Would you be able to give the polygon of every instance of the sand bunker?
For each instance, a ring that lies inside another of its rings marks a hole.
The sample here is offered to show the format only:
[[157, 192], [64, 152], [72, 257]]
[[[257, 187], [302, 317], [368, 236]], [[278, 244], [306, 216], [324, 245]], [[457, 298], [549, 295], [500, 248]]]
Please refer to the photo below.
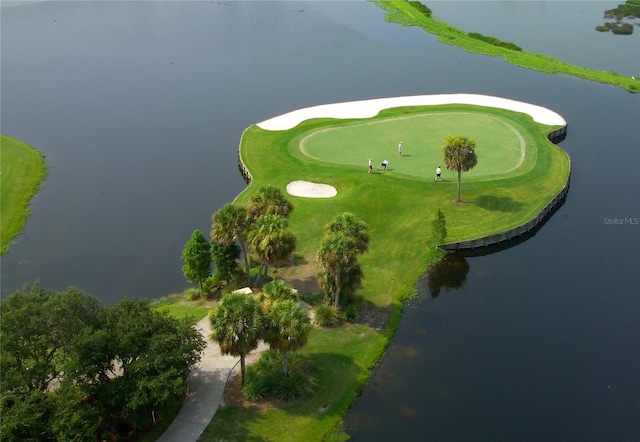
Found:
[[294, 196], [313, 198], [330, 198], [337, 195], [337, 191], [334, 187], [329, 185], [298, 180], [290, 182], [286, 187], [286, 191], [290, 194]]
[[375, 99], [322, 105], [297, 110], [269, 119], [257, 124], [262, 129], [275, 131], [291, 129], [303, 121], [314, 118], [336, 118], [340, 119], [355, 118], [371, 118], [384, 109], [403, 106], [414, 106], [456, 104], [467, 104], [505, 109], [528, 114], [537, 122], [544, 124], [565, 126], [566, 122], [560, 115], [555, 112], [543, 107], [523, 102], [498, 97], [472, 94], [439, 94]]

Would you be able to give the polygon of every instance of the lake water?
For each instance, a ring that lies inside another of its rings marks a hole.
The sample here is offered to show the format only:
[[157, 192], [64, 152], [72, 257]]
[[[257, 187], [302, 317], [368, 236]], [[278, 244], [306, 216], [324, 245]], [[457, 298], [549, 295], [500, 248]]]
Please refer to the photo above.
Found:
[[[569, 135], [561, 145], [572, 158], [573, 172], [567, 202], [533, 238], [511, 249], [482, 257], [465, 258], [469, 267], [462, 288], [444, 290], [435, 298], [423, 287], [420, 299], [407, 305], [398, 334], [361, 397], [347, 417], [348, 432], [357, 440], [640, 440], [640, 226], [632, 222], [640, 216], [640, 97], [610, 86], [530, 71], [437, 43], [436, 36], [383, 21], [384, 11], [368, 2], [48, 2], [21, 4], [2, 2], [1, 133], [25, 140], [45, 153], [50, 173], [35, 201], [25, 230], [2, 261], [2, 296], [39, 277], [42, 287], [60, 289], [73, 284], [111, 304], [126, 296], [153, 298], [185, 287], [179, 254], [195, 228], [208, 233], [212, 214], [245, 188], [235, 160], [241, 131], [251, 124], [297, 108], [338, 101], [404, 95], [463, 92], [497, 95], [542, 105], [559, 112], [569, 123]], [[585, 22], [583, 33], [556, 38], [556, 48], [568, 46], [596, 35], [591, 22], [601, 20], [601, 13]], [[512, 26], [509, 34], [471, 29], [528, 47], [537, 39], [518, 34], [522, 27]], [[625, 73], [631, 55], [614, 50], [606, 69]], [[523, 6], [495, 5], [490, 15], [508, 22]], [[438, 15], [451, 6], [427, 3]], [[552, 11], [556, 2], [542, 2]]]

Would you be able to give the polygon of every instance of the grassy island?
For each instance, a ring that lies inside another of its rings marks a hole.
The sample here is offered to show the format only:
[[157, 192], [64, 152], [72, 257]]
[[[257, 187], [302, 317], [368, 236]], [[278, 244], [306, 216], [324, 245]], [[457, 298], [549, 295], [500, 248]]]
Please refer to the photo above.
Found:
[[570, 64], [556, 58], [544, 54], [525, 52], [515, 45], [455, 28], [445, 22], [434, 19], [431, 15], [431, 11], [421, 3], [416, 1], [394, 0], [372, 0], [388, 12], [386, 16], [387, 21], [401, 24], [407, 26], [418, 26], [428, 32], [439, 36], [439, 41], [472, 52], [492, 56], [501, 56], [509, 63], [526, 68], [553, 74], [565, 74], [597, 82], [614, 85], [635, 93], [640, 92], [640, 79], [629, 77], [613, 72], [601, 71], [582, 67]]
[[[290, 181], [302, 180], [333, 185], [339, 193], [331, 198], [310, 198], [289, 196], [295, 208], [289, 220], [297, 239], [296, 257], [292, 265], [277, 269], [279, 276], [295, 284], [315, 279], [317, 268], [315, 257], [325, 225], [338, 214], [348, 211], [365, 221], [371, 238], [369, 251], [359, 259], [365, 276], [358, 292], [363, 306], [359, 320], [352, 324], [332, 329], [313, 328], [306, 346], [298, 353], [313, 367], [316, 386], [313, 394], [304, 400], [285, 406], [228, 406], [220, 408], [199, 440], [347, 440], [342, 419], [371, 375], [372, 370], [390, 342], [399, 323], [403, 300], [415, 295], [415, 283], [443, 253], [436, 249], [431, 226], [439, 208], [445, 214], [449, 240], [464, 239], [500, 231], [521, 224], [537, 214], [566, 184], [570, 167], [567, 154], [549, 141], [546, 135], [558, 127], [535, 123], [529, 115], [500, 109], [465, 105], [438, 105], [387, 109], [372, 118], [340, 120], [325, 118], [307, 120], [288, 130], [266, 130], [254, 125], [245, 130], [241, 142], [241, 158], [252, 175], [252, 182], [236, 201], [243, 205], [260, 186], [273, 185], [283, 190]], [[463, 177], [462, 197], [464, 204], [454, 204], [456, 184], [453, 172], [445, 170], [442, 181], [434, 182], [435, 169], [440, 163], [443, 136], [449, 132], [466, 134], [477, 138], [478, 166]], [[384, 158], [390, 161], [390, 170], [376, 169]], [[367, 173], [368, 157], [375, 158], [373, 173]], [[404, 141], [403, 156], [398, 155], [397, 146], [400, 140]], [[300, 293], [304, 296], [313, 297], [314, 293]]]
[[23, 142], [0, 134], [1, 156], [0, 160], [1, 172], [1, 193], [0, 198], [1, 229], [0, 233], [1, 241], [1, 256], [9, 251], [12, 239], [21, 232], [29, 214], [29, 202], [38, 189], [46, 174], [46, 168], [43, 156], [35, 149]]

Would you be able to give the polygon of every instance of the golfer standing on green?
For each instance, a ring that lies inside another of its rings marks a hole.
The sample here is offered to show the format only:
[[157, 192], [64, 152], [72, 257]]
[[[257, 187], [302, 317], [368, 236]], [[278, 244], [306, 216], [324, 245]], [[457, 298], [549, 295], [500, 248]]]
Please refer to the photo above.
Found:
[[403, 142], [401, 141], [398, 146], [398, 152], [401, 157], [402, 154]]

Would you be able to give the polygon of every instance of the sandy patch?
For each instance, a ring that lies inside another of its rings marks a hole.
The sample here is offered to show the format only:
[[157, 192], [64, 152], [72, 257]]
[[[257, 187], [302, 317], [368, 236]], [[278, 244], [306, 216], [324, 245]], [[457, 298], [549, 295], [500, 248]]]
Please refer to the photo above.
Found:
[[291, 195], [295, 196], [313, 198], [330, 198], [337, 195], [337, 190], [332, 186], [325, 184], [316, 183], [299, 180], [290, 182], [286, 187], [286, 191]]
[[405, 106], [417, 106], [451, 104], [467, 104], [505, 109], [528, 114], [537, 122], [544, 124], [565, 126], [566, 122], [560, 115], [549, 109], [536, 105], [509, 99], [491, 96], [472, 94], [438, 94], [374, 99], [321, 105], [300, 109], [269, 119], [257, 124], [260, 128], [273, 131], [291, 129], [303, 121], [314, 118], [335, 118], [339, 119], [356, 118], [371, 118], [384, 109]]

